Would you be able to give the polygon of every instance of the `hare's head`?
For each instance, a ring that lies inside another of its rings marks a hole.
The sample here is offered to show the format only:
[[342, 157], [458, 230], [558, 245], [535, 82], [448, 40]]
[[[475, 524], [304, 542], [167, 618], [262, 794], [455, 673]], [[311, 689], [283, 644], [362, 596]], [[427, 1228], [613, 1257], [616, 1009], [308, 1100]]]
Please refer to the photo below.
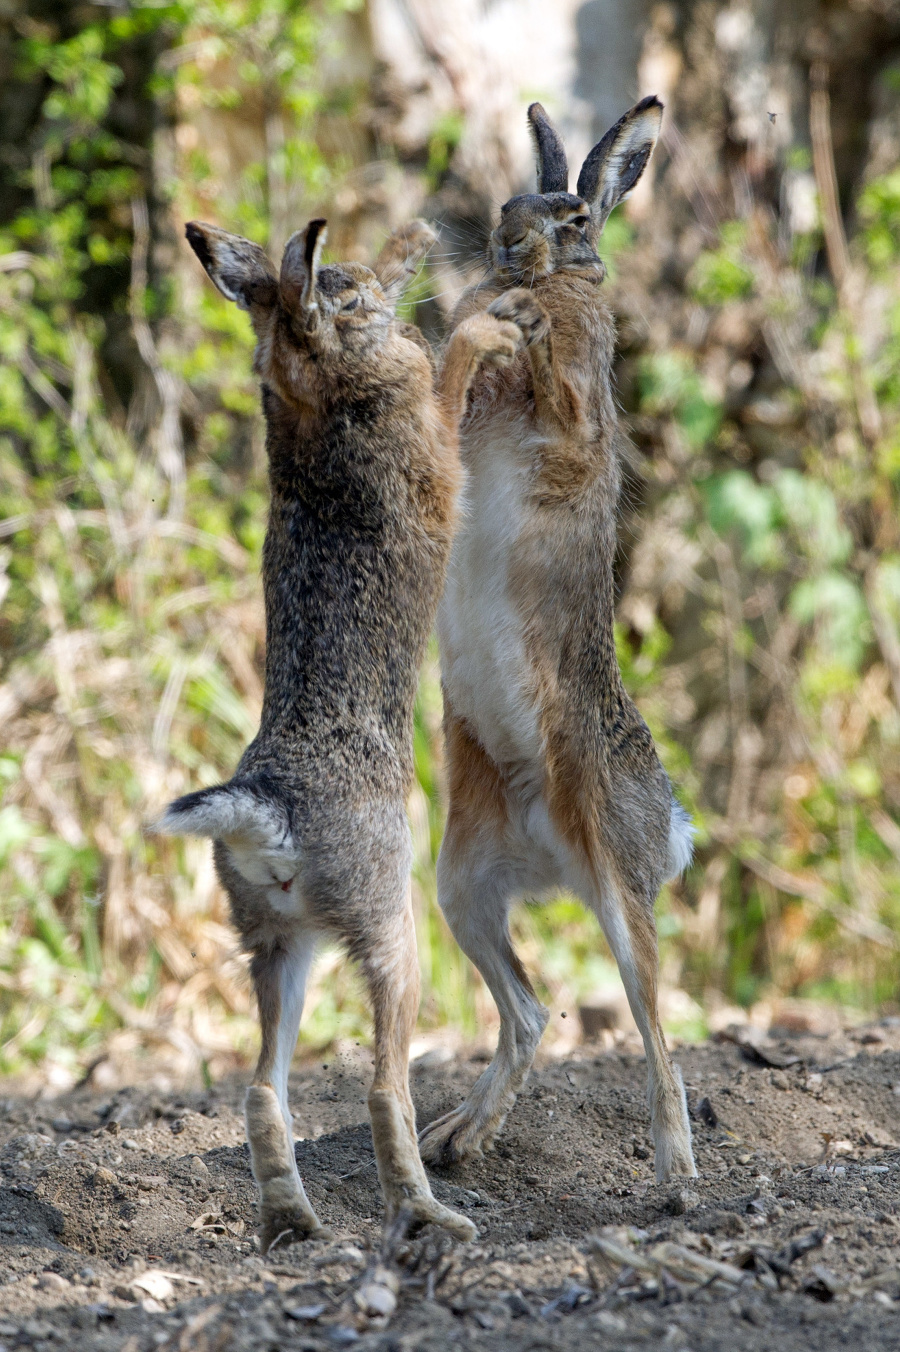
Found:
[[249, 313], [257, 339], [255, 370], [290, 402], [306, 403], [311, 388], [320, 388], [324, 373], [349, 373], [375, 358], [395, 323], [394, 309], [403, 291], [436, 236], [427, 224], [418, 220], [391, 235], [372, 269], [355, 262], [319, 266], [326, 235], [326, 221], [315, 219], [288, 241], [278, 274], [260, 246], [208, 224], [192, 222], [185, 227], [188, 240], [217, 289]]
[[580, 171], [575, 195], [568, 192], [568, 168], [564, 145], [540, 103], [533, 103], [527, 111], [537, 162], [538, 193], [515, 196], [502, 207], [500, 222], [490, 238], [489, 252], [494, 275], [503, 285], [526, 285], [555, 271], [603, 268], [595, 249], [609, 214], [634, 188], [647, 165], [659, 133], [663, 107], [654, 95], [642, 100], [619, 120], [590, 152]]

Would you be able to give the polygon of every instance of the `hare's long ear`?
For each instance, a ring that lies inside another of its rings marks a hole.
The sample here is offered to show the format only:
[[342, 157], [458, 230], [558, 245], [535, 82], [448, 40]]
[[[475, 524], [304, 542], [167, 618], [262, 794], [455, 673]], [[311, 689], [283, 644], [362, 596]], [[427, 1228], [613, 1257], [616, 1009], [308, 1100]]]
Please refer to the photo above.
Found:
[[279, 288], [282, 303], [286, 310], [299, 321], [304, 329], [312, 330], [318, 322], [319, 310], [316, 294], [316, 279], [322, 251], [327, 237], [326, 220], [320, 218], [310, 221], [305, 230], [296, 232], [289, 239], [282, 259]]
[[540, 194], [568, 191], [568, 167], [566, 153], [560, 137], [540, 103], [535, 102], [528, 107], [527, 115], [535, 152], [537, 172], [537, 187]]
[[188, 222], [185, 229], [187, 239], [210, 278], [223, 295], [251, 314], [259, 316], [273, 307], [277, 299], [277, 276], [271, 263], [261, 247], [243, 238], [201, 222]]
[[416, 219], [395, 230], [384, 243], [374, 264], [374, 271], [389, 303], [393, 306], [397, 304], [428, 251], [436, 241], [435, 231], [426, 221]]
[[617, 204], [628, 196], [639, 180], [649, 160], [659, 134], [664, 106], [655, 95], [645, 98], [623, 115], [590, 152], [581, 169], [577, 186], [577, 194], [592, 205], [592, 232], [595, 237], [600, 234], [610, 213]]

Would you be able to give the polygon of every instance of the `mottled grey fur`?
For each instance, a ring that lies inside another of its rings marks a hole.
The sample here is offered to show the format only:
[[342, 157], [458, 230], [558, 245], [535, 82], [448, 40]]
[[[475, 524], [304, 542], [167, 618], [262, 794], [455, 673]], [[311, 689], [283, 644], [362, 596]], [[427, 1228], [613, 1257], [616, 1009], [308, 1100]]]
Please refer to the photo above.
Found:
[[258, 341], [256, 367], [262, 381], [271, 499], [263, 559], [266, 629], [265, 693], [260, 728], [228, 784], [186, 795], [170, 806], [159, 829], [214, 837], [216, 869], [251, 961], [262, 1029], [262, 1052], [245, 1110], [253, 1167], [260, 1189], [263, 1245], [322, 1232], [297, 1175], [287, 1097], [287, 1076], [316, 936], [324, 932], [341, 939], [362, 965], [374, 1006], [376, 1037], [375, 1079], [370, 1097], [377, 1160], [390, 1220], [404, 1211], [412, 1224], [435, 1222], [466, 1238], [475, 1233], [472, 1223], [434, 1202], [419, 1158], [405, 1062], [419, 993], [409, 888], [410, 845], [404, 805], [413, 775], [412, 720], [418, 673], [444, 578], [460, 471], [455, 433], [442, 419], [429, 356], [418, 332], [394, 319], [393, 304], [434, 235], [420, 222], [394, 233], [373, 271], [355, 263], [318, 267], [325, 222], [316, 221], [288, 242], [279, 279], [261, 249], [213, 227], [192, 223], [187, 236], [216, 286], [251, 314]]

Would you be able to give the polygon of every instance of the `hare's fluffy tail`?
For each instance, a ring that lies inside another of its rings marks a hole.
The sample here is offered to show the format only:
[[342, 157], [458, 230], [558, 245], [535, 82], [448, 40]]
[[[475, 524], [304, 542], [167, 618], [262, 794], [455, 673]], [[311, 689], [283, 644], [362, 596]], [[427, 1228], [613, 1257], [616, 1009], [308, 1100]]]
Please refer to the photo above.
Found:
[[174, 801], [151, 829], [157, 833], [171, 835], [194, 835], [224, 841], [234, 865], [251, 882], [286, 884], [299, 870], [300, 852], [292, 833], [288, 807], [276, 787], [252, 776], [187, 794]]
[[680, 876], [689, 866], [693, 857], [693, 842], [695, 831], [690, 815], [677, 799], [673, 798], [668, 843], [667, 880], [672, 880]]

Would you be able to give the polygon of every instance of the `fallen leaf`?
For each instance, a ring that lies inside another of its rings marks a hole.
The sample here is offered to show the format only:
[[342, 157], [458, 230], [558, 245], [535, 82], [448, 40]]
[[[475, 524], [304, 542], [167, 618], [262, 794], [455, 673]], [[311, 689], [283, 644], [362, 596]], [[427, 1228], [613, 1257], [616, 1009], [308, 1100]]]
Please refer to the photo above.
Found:
[[213, 1229], [220, 1233], [226, 1233], [226, 1228], [225, 1224], [222, 1220], [220, 1212], [216, 1211], [210, 1211], [199, 1214], [190, 1224], [189, 1229], [199, 1231], [205, 1229]]

